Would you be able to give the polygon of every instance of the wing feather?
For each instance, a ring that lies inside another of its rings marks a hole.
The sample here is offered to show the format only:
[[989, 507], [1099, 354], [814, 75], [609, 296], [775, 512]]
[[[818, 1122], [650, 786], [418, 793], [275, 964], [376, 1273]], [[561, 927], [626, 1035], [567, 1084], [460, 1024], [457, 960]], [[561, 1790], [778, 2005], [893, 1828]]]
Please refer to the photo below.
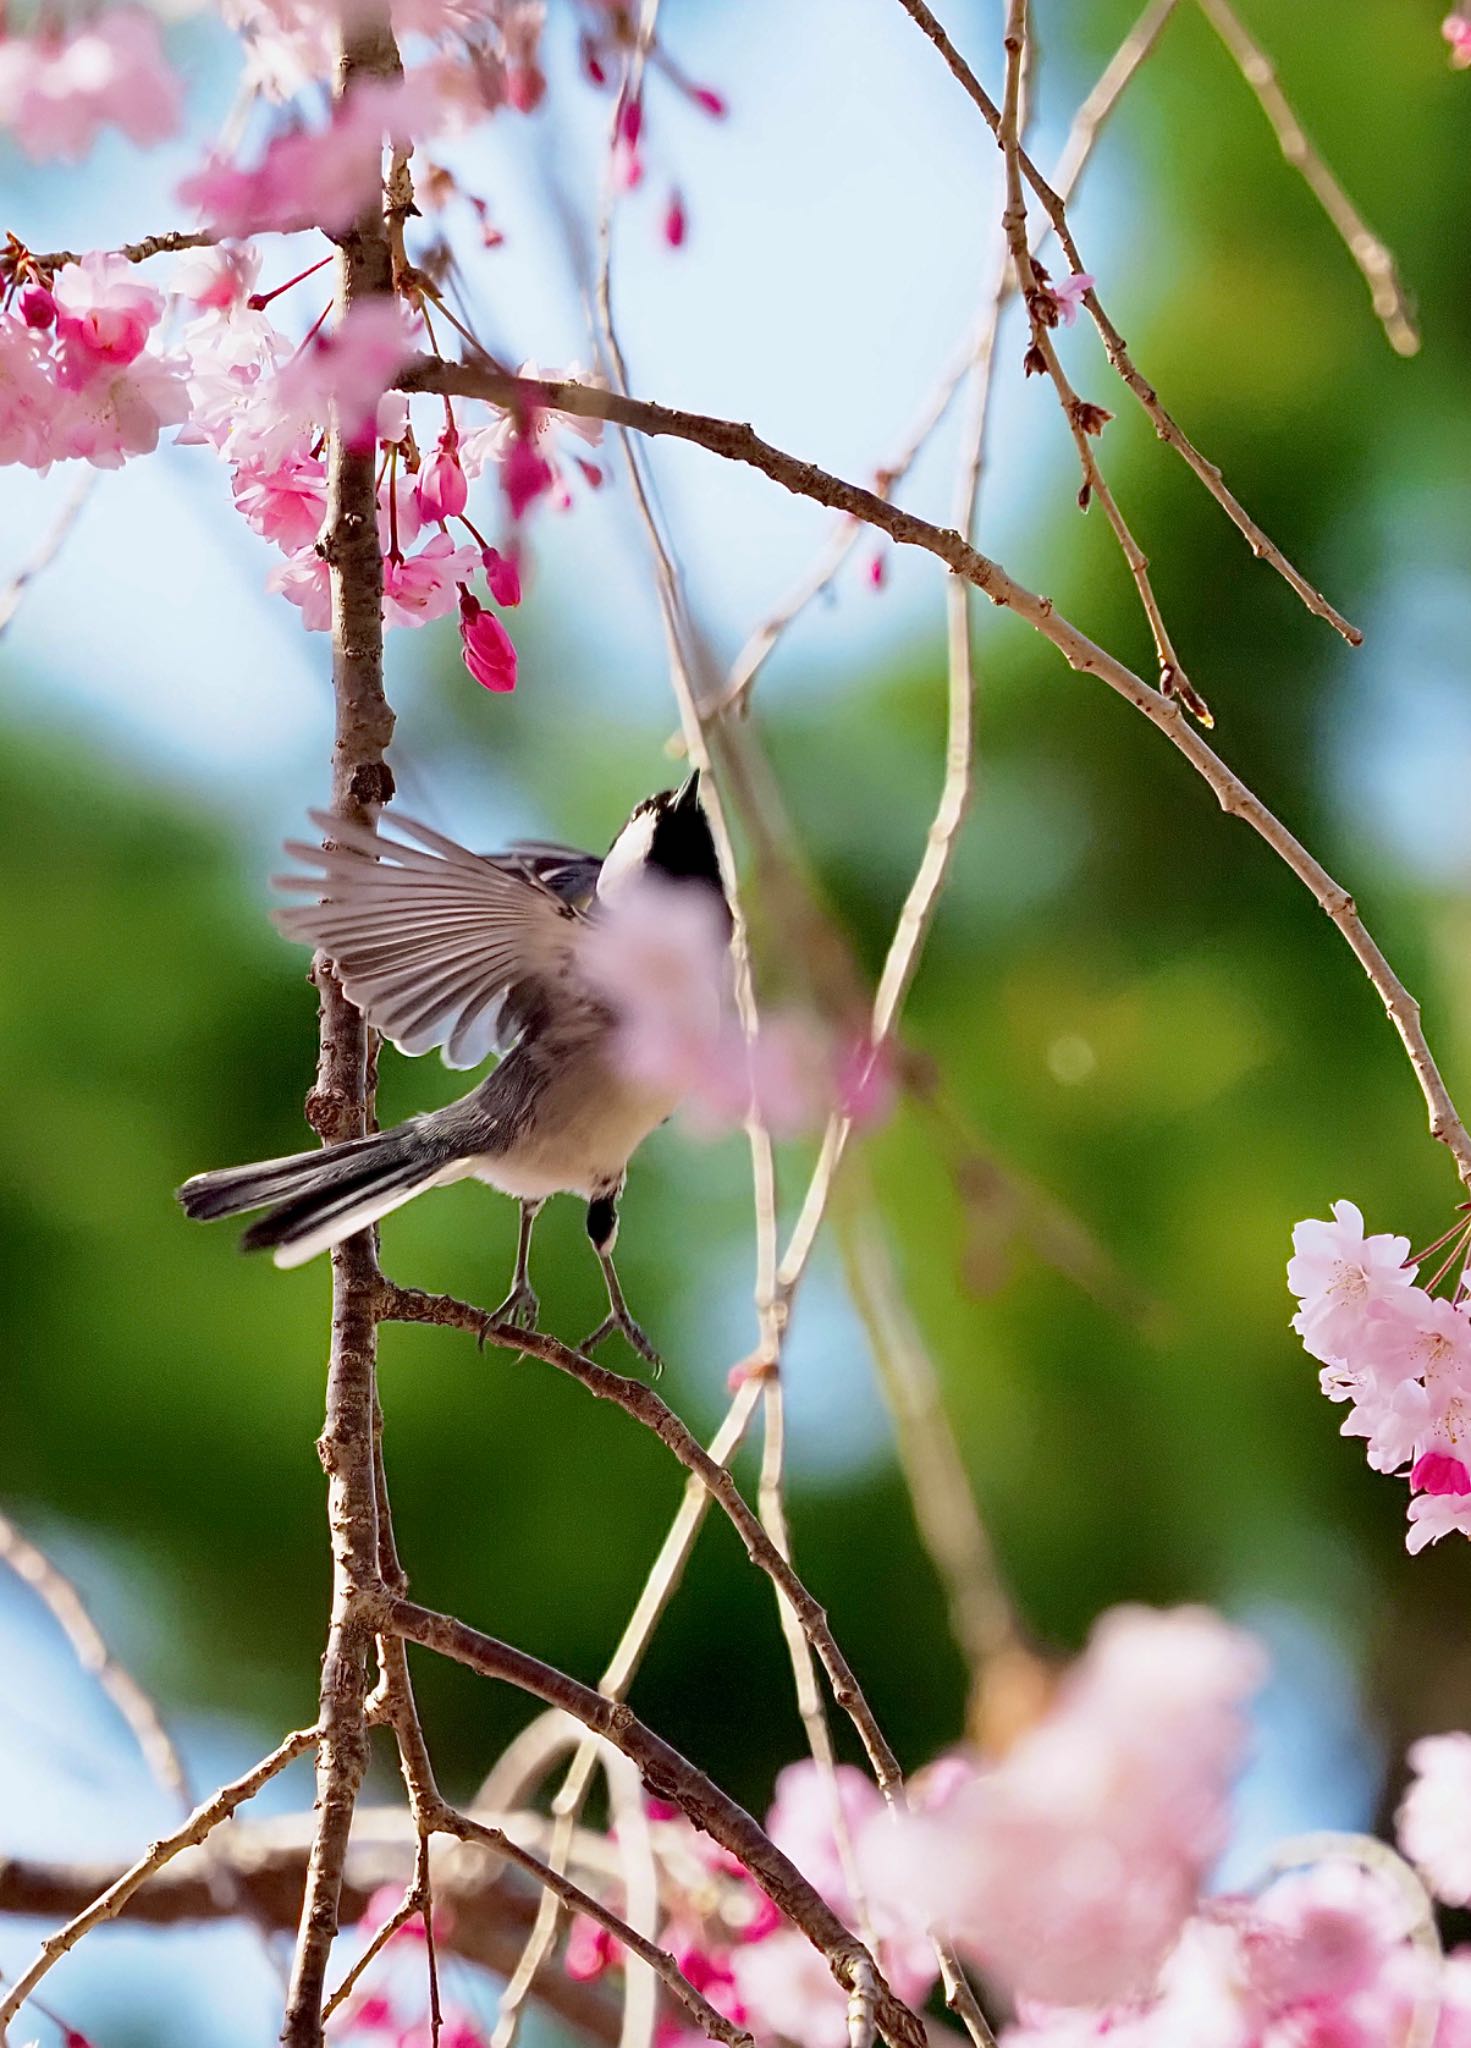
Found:
[[[329, 845], [288, 840], [285, 851], [313, 872], [275, 877], [277, 889], [313, 899], [279, 908], [274, 919], [284, 934], [326, 952], [353, 1003], [401, 1050], [416, 1055], [438, 1046], [450, 1067], [477, 1066], [502, 1042], [503, 1030], [572, 974], [583, 920], [576, 908], [522, 858], [475, 855], [427, 825], [399, 816], [380, 820], [377, 830], [311, 812]], [[592, 855], [566, 856], [596, 866]]]

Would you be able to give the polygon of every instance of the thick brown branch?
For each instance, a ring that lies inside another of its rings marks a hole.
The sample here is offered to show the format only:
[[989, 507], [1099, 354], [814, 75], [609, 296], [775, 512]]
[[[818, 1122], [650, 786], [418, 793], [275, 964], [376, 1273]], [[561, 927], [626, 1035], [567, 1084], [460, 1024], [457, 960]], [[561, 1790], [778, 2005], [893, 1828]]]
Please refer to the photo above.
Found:
[[[244, 1906], [258, 1925], [286, 1933], [297, 1926], [309, 1852], [307, 1834], [289, 1840], [276, 1822], [258, 1828], [238, 1823], [211, 1836], [208, 1853], [188, 1849], [156, 1871], [119, 1906], [115, 1917], [130, 1924], [169, 1927], [218, 1922]], [[440, 1941], [458, 1957], [503, 1978], [514, 1967], [536, 1914], [537, 1894], [480, 1849], [454, 1847], [435, 1856], [435, 1894], [447, 1910]], [[116, 1865], [56, 1863], [16, 1858], [0, 1860], [0, 1915], [66, 1920], [82, 1912], [124, 1874]], [[361, 1809], [339, 1896], [343, 1921], [356, 1922], [382, 1887], [403, 1885], [411, 1874], [415, 1841], [406, 1815]], [[618, 2009], [605, 1993], [568, 1977], [557, 1962], [537, 1972], [530, 1994], [581, 2034], [610, 2047], [618, 2038]], [[222, 1870], [232, 1881], [227, 1889], [218, 1882]]]
[[925, 2034], [920, 2019], [892, 1993], [863, 1944], [847, 1930], [822, 1897], [751, 1816], [682, 1755], [640, 1721], [624, 1703], [611, 1701], [563, 1672], [452, 1617], [397, 1599], [385, 1601], [382, 1622], [401, 1636], [462, 1663], [489, 1678], [504, 1681], [568, 1713], [613, 1744], [637, 1766], [646, 1790], [679, 1806], [689, 1820], [740, 1861], [771, 1900], [821, 1950], [838, 1982], [849, 1991], [862, 1987], [869, 1971], [876, 1989], [878, 2026], [892, 2048], [924, 2048]]
[[1052, 643], [1075, 671], [1096, 676], [1148, 718], [1202, 775], [1227, 813], [1242, 818], [1276, 851], [1336, 925], [1376, 990], [1406, 1050], [1428, 1109], [1431, 1134], [1450, 1149], [1464, 1184], [1471, 1188], [1471, 1143], [1424, 1036], [1418, 1007], [1359, 918], [1353, 899], [1184, 719], [1177, 702], [1161, 695], [1057, 611], [1053, 601], [1017, 582], [1001, 565], [969, 544], [957, 530], [935, 525], [863, 488], [764, 442], [749, 425], [617, 395], [590, 385], [520, 380], [478, 365], [440, 363], [421, 358], [400, 381], [404, 387], [480, 397], [504, 407], [514, 401], [545, 405], [580, 416], [614, 420], [652, 436], [673, 436], [704, 447], [714, 454], [755, 467], [793, 493], [864, 520], [900, 543], [929, 551], [996, 603], [1013, 611]]
[[[333, 1248], [332, 1333], [324, 1429], [319, 1448], [328, 1483], [333, 1552], [332, 1612], [321, 1686], [317, 1782], [318, 1817], [281, 2039], [290, 2048], [320, 2048], [328, 1961], [339, 1923], [340, 1893], [351, 1822], [369, 1756], [366, 1710], [372, 1633], [361, 1612], [364, 1591], [378, 1583], [378, 1538], [373, 1453], [378, 1268], [374, 1237], [366, 1231]], [[328, 461], [328, 514], [323, 549], [331, 573], [335, 726], [331, 787], [331, 811], [345, 820], [363, 823], [392, 790], [384, 760], [394, 721], [383, 691], [380, 558], [373, 448], [350, 447], [334, 419]], [[365, 1133], [372, 1115], [373, 1053], [368, 1027], [320, 956], [314, 970], [320, 997], [320, 1050], [316, 1083], [307, 1105], [308, 1119], [327, 1145]], [[381, 198], [377, 196], [341, 244], [337, 274], [337, 315], [394, 291], [390, 243]], [[339, 99], [359, 80], [396, 77], [401, 65], [384, 9], [355, 10], [344, 26], [336, 86]]]
[[609, 1400], [653, 1432], [687, 1470], [697, 1475], [732, 1522], [754, 1563], [773, 1580], [790, 1603], [829, 1676], [836, 1701], [849, 1716], [862, 1739], [880, 1785], [886, 1790], [900, 1782], [899, 1766], [852, 1671], [834, 1638], [825, 1612], [763, 1528], [726, 1467], [711, 1456], [651, 1386], [601, 1366], [547, 1334], [493, 1321], [486, 1312], [458, 1299], [384, 1283], [383, 1319], [435, 1324], [466, 1330], [503, 1349], [536, 1357], [573, 1377], [597, 1398]]

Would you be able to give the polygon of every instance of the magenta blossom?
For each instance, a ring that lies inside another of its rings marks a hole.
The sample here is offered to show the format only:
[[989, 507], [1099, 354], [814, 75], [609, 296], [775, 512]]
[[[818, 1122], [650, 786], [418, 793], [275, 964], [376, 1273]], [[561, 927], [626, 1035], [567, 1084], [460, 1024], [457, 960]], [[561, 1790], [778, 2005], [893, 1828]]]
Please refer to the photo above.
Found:
[[517, 655], [509, 635], [495, 614], [485, 608], [466, 590], [461, 588], [460, 597], [462, 656], [471, 676], [486, 689], [496, 693], [508, 693], [515, 690], [517, 678]]
[[522, 585], [518, 560], [514, 551], [508, 555], [493, 547], [486, 547], [482, 554], [482, 562], [491, 594], [496, 603], [505, 608], [515, 608], [522, 600]]
[[79, 385], [101, 365], [125, 365], [134, 361], [145, 348], [149, 333], [163, 313], [163, 295], [138, 281], [136, 268], [120, 255], [97, 251], [85, 255], [79, 263], [68, 263], [57, 272], [52, 291], [57, 317], [57, 334], [63, 351], [64, 381]]
[[664, 239], [671, 248], [677, 249], [683, 246], [687, 238], [688, 224], [686, 207], [681, 193], [676, 189], [670, 193], [665, 212], [662, 227]]
[[512, 519], [520, 523], [532, 504], [551, 489], [555, 479], [552, 466], [537, 449], [534, 422], [531, 432], [515, 434], [507, 450], [501, 468], [501, 481]]
[[458, 438], [451, 427], [441, 438], [434, 454], [422, 465], [415, 483], [415, 493], [420, 514], [425, 523], [437, 523], [463, 514], [468, 500], [467, 482], [458, 452]]

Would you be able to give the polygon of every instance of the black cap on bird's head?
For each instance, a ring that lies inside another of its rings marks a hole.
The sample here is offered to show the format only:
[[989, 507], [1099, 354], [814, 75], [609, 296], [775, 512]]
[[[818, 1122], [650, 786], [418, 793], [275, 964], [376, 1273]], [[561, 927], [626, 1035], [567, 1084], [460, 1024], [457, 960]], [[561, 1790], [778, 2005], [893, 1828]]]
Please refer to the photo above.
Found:
[[728, 921], [729, 915], [716, 847], [701, 796], [701, 771], [696, 767], [678, 789], [660, 792], [637, 805], [606, 860], [599, 893], [607, 895], [607, 882], [639, 867], [677, 882], [697, 882], [716, 891]]

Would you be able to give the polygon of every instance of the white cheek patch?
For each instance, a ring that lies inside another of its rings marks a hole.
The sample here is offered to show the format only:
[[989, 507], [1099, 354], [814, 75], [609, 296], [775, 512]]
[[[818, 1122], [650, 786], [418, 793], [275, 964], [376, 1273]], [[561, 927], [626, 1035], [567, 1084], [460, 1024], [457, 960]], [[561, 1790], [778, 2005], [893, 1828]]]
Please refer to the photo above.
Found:
[[629, 883], [643, 872], [651, 847], [657, 819], [652, 810], [641, 812], [630, 820], [619, 835], [602, 865], [595, 892], [603, 902], [613, 902]]

